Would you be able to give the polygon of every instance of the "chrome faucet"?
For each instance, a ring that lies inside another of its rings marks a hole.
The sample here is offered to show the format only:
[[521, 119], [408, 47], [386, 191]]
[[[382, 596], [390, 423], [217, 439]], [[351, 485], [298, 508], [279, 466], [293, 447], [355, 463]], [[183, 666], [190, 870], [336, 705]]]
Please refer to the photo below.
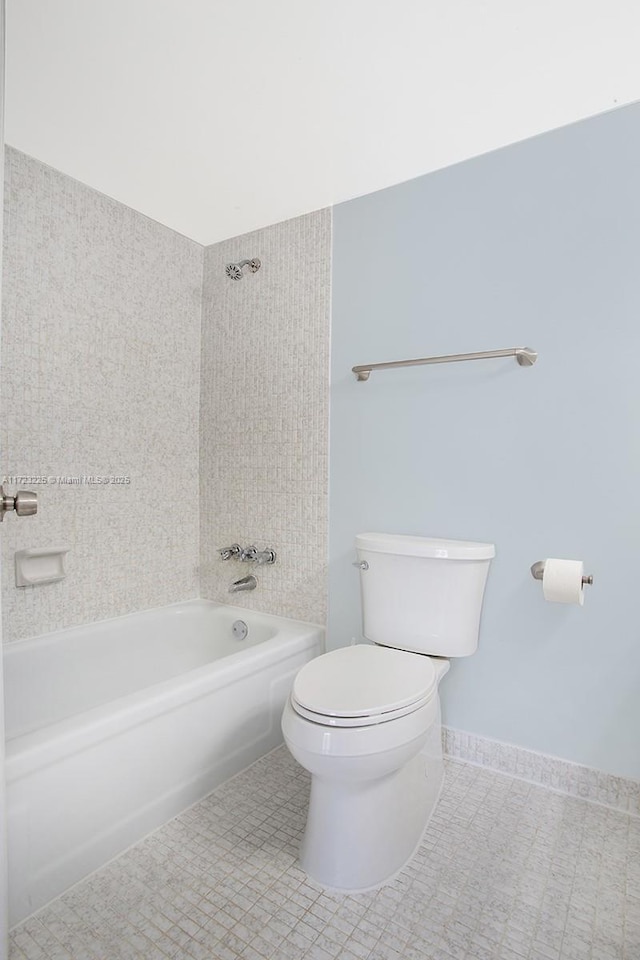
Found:
[[231, 593], [254, 590], [257, 586], [257, 579], [251, 574], [231, 583], [229, 587], [229, 592]]
[[252, 545], [242, 548], [237, 542], [228, 547], [223, 548], [218, 551], [220, 558], [224, 561], [231, 559], [236, 559], [245, 562], [251, 562], [259, 565], [266, 564], [273, 564], [276, 560], [276, 552], [272, 549], [258, 550], [256, 546]]

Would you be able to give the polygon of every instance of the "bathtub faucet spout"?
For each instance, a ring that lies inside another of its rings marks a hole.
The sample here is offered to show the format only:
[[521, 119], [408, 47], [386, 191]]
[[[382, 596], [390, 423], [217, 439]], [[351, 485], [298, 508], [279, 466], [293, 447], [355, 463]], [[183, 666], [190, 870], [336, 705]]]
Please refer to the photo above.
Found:
[[257, 586], [257, 579], [251, 574], [231, 583], [229, 587], [229, 592], [232, 593], [244, 591], [249, 591], [255, 589]]

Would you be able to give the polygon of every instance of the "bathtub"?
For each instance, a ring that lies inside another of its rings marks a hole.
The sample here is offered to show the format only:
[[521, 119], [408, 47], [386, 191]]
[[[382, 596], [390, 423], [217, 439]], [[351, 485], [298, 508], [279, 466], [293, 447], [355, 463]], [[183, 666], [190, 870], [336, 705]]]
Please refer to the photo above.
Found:
[[[6, 766], [11, 926], [282, 742], [279, 720], [296, 671], [323, 650], [323, 628], [202, 600], [194, 600], [8, 645], [4, 652], [6, 728]], [[235, 638], [232, 626], [239, 619], [249, 625], [246, 639]]]

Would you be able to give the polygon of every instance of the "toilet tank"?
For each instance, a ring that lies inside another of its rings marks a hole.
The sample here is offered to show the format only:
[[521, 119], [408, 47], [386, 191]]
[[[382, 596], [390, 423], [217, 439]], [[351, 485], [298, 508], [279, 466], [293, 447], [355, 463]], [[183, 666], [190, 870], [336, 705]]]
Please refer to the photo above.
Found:
[[356, 536], [357, 559], [361, 562], [360, 579], [364, 637], [377, 644], [441, 657], [461, 657], [473, 654], [477, 648], [480, 618], [485, 586], [490, 563], [496, 551], [493, 544], [469, 541], [437, 539], [377, 533], [364, 533]]

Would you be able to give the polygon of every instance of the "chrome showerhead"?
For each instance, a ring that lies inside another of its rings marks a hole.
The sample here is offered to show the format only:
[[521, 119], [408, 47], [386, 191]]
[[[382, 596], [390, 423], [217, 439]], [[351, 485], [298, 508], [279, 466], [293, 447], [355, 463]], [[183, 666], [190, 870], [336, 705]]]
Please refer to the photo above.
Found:
[[260, 269], [261, 261], [257, 258], [246, 259], [236, 263], [228, 263], [225, 270], [226, 274], [230, 279], [239, 280], [243, 278], [243, 267], [248, 266], [251, 272], [255, 273]]

